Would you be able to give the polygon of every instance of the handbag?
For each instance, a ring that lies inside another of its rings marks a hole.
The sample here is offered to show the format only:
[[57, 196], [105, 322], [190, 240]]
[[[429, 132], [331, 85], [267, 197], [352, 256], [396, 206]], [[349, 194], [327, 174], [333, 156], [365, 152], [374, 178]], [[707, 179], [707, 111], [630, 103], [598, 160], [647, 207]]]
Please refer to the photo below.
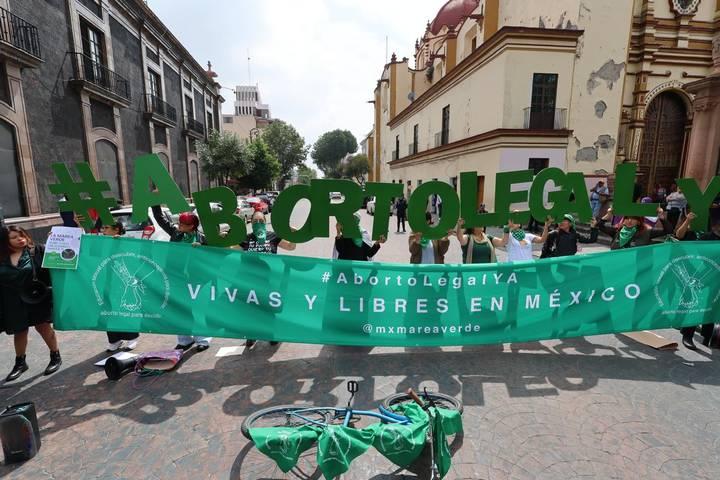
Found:
[[29, 249], [31, 258], [32, 276], [31, 280], [25, 284], [20, 292], [20, 296], [22, 301], [27, 304], [34, 305], [44, 302], [51, 294], [52, 288], [44, 282], [39, 279], [35, 259], [35, 248], [33, 247]]

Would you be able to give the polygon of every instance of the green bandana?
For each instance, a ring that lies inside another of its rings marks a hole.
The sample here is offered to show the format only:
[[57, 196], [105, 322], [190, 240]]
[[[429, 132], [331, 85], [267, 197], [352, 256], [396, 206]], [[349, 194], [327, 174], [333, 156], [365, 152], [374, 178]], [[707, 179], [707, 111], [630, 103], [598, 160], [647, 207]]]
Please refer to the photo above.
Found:
[[197, 241], [197, 232], [192, 232], [194, 233], [184, 233], [183, 237], [182, 238], [182, 242], [187, 243], [196, 243]]
[[630, 228], [623, 226], [619, 232], [618, 237], [618, 243], [621, 248], [624, 248], [631, 240], [637, 232], [637, 227]]
[[[360, 225], [360, 217], [358, 213], [355, 213], [353, 217], [358, 230], [362, 232]], [[358, 248], [362, 246], [363, 242], [363, 238], [354, 238], [352, 239], [354, 243]]]
[[252, 224], [253, 235], [255, 235], [257, 243], [261, 245], [265, 244], [266, 240], [267, 231], [266, 230], [266, 223], [257, 222]]
[[358, 239], [357, 238], [353, 238], [352, 240], [353, 242], [358, 248], [362, 246], [363, 242], [362, 238]]
[[526, 235], [524, 231], [521, 229], [517, 230], [515, 230], [511, 233], [514, 238], [518, 241], [520, 242], [524, 240]]
[[569, 221], [572, 229], [575, 229], [575, 218], [570, 214], [565, 214], [563, 217], [563, 219], [565, 219]]
[[422, 237], [419, 242], [420, 245], [423, 249], [427, 247], [430, 241], [428, 238]]

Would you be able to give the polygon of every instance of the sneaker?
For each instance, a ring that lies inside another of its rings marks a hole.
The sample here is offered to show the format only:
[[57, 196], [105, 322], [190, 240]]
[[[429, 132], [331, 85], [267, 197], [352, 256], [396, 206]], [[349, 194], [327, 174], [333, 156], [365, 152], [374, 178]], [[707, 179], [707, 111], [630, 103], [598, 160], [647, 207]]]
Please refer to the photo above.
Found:
[[188, 350], [194, 345], [194, 341], [190, 343], [185, 345], [179, 344], [176, 345], [174, 349], [177, 350], [187, 351]]
[[123, 342], [124, 341], [120, 340], [118, 341], [113, 343], [109, 343], [107, 349], [106, 347], [106, 352], [111, 353], [117, 352], [122, 346]]
[[134, 340], [127, 341], [129, 342], [125, 345], [124, 350], [133, 350], [137, 347], [138, 341], [137, 339], [132, 339]]
[[196, 351], [198, 352], [202, 352], [208, 349], [209, 348], [209, 344], [203, 343], [198, 343], [196, 347]]
[[248, 349], [253, 349], [256, 345], [257, 341], [253, 339], [247, 339], [245, 343], [245, 347]]

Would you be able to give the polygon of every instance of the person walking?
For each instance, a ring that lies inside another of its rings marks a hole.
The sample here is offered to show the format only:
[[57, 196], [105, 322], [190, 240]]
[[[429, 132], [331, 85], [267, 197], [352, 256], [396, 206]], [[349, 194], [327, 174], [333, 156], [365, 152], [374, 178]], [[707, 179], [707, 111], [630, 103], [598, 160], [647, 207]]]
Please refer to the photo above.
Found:
[[533, 260], [532, 249], [533, 244], [545, 244], [549, 233], [550, 217], [545, 222], [542, 235], [540, 236], [525, 232], [520, 224], [514, 223], [512, 219], [508, 220], [508, 224], [504, 229], [504, 234], [501, 246], [505, 246], [507, 251], [507, 261], [511, 262], [526, 261]]
[[15, 365], [6, 378], [7, 382], [14, 381], [30, 368], [25, 360], [30, 326], [34, 327], [44, 340], [50, 352], [50, 361], [43, 374], [50, 375], [60, 368], [62, 361], [55, 332], [52, 326], [52, 318], [53, 304], [50, 289], [51, 281], [49, 271], [41, 267], [45, 249], [43, 245], [34, 242], [31, 236], [22, 228], [15, 226], [10, 226], [0, 230], [0, 331], [14, 336]]
[[609, 192], [603, 181], [598, 181], [595, 187], [591, 190], [590, 195], [590, 199], [593, 215], [593, 217], [598, 217], [603, 201], [609, 194]]
[[[716, 217], [710, 219], [710, 230], [706, 232], [695, 231], [691, 229], [691, 223], [697, 216], [690, 211], [676, 231], [675, 235], [678, 240], [685, 241], [720, 241], [720, 218]], [[697, 327], [693, 326], [691, 327], [682, 327], [680, 330], [682, 337], [682, 342], [685, 347], [691, 350], [697, 349], [693, 339]], [[701, 325], [701, 335], [703, 338], [703, 345], [710, 346], [715, 330], [715, 324], [710, 323]]]
[[[266, 219], [264, 214], [258, 211], [253, 214], [251, 226], [252, 226], [252, 233], [248, 234], [243, 242], [239, 244], [243, 251], [259, 253], [277, 254], [278, 248], [290, 251], [295, 250], [297, 244], [282, 239], [273, 232], [267, 230]], [[257, 339], [246, 339], [245, 347], [251, 349], [255, 347]], [[280, 342], [274, 341], [270, 341], [270, 345], [276, 345]]]
[[564, 214], [557, 228], [548, 234], [547, 239], [543, 245], [542, 252], [540, 258], [552, 258], [570, 256], [575, 255], [578, 251], [578, 243], [583, 243], [587, 244], [596, 242], [598, 236], [597, 221], [594, 217], [591, 222], [591, 232], [589, 236], [582, 235], [575, 230], [575, 218], [570, 214]]
[[[378, 252], [381, 246], [385, 241], [385, 236], [380, 236], [377, 242], [370, 245], [361, 238], [349, 238], [344, 236], [342, 224], [336, 223], [336, 230], [335, 247], [338, 253], [338, 259], [343, 260], [368, 261], [371, 258]], [[359, 229], [360, 227], [360, 215], [356, 212], [354, 215], [354, 220]]]
[[470, 264], [497, 263], [495, 248], [504, 246], [503, 240], [486, 234], [485, 229], [481, 227], [464, 228], [465, 224], [465, 220], [460, 218], [455, 229], [454, 233], [459, 242], [461, 247], [463, 263]]
[[[188, 243], [195, 247], [202, 245], [206, 245], [206, 240], [203, 234], [199, 230], [200, 222], [198, 216], [192, 212], [184, 212], [179, 215], [177, 226], [172, 225], [164, 215], [160, 206], [157, 205], [152, 207], [152, 214], [158, 224], [170, 237], [170, 242]], [[213, 337], [178, 335], [176, 349], [187, 351], [194, 345], [196, 346], [196, 351], [201, 352], [208, 349]]]
[[[106, 332], [108, 341], [108, 346], [105, 350], [109, 353], [114, 353], [121, 349], [128, 350], [132, 350], [137, 346], [139, 335], [137, 332]], [[110, 236], [114, 238], [119, 238], [126, 233], [123, 225], [119, 222], [115, 222], [114, 224], [102, 224], [98, 227], [103, 236]]]
[[[423, 237], [422, 233], [418, 232], [412, 232], [409, 238], [409, 242], [410, 264], [444, 264], [444, 259], [449, 247], [449, 241], [448, 236], [438, 239], [431, 240]], [[432, 226], [432, 214], [426, 211], [426, 224]]]
[[406, 225], [405, 227], [406, 220], [407, 208], [408, 206], [404, 196], [401, 196], [396, 202], [395, 206], [397, 218], [397, 233], [400, 233], [400, 228], [402, 224], [402, 233], [406, 233]]
[[673, 184], [671, 193], [667, 195], [666, 200], [667, 204], [666, 206], [668, 226], [672, 229], [676, 229], [680, 216], [686, 212], [688, 202], [681, 189], [674, 184]]

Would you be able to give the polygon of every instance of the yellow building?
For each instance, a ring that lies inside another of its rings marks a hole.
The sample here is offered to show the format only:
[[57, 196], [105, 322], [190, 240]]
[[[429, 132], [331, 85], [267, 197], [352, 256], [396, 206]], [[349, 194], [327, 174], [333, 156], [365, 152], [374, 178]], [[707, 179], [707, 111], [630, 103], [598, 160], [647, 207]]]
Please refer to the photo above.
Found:
[[693, 176], [705, 183], [718, 171], [720, 137], [720, 0], [555, 0], [551, 2], [529, 2], [525, 0], [451, 0], [444, 4], [415, 46], [414, 62], [394, 56], [385, 66], [374, 93], [374, 129], [367, 142], [373, 146], [371, 180], [404, 183], [409, 191], [422, 182], [436, 179], [456, 185], [460, 172], [478, 171], [479, 202], [493, 208], [496, 172], [551, 167], [585, 173], [589, 187], [602, 179], [611, 181], [616, 162], [636, 162], [644, 175], [639, 178], [649, 192], [657, 182], [667, 186], [678, 176]]

